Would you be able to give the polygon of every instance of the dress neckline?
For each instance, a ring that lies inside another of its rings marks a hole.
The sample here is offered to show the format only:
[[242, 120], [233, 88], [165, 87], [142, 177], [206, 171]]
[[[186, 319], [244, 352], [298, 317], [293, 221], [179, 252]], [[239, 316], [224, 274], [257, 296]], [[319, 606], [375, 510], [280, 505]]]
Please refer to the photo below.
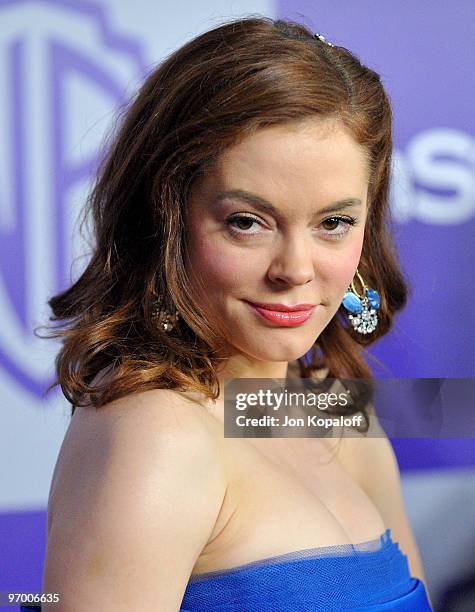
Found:
[[391, 536], [391, 529], [387, 528], [379, 537], [361, 542], [357, 543], [349, 543], [301, 549], [277, 555], [266, 557], [228, 568], [220, 569], [191, 575], [189, 579], [189, 584], [197, 583], [209, 579], [242, 571], [259, 567], [263, 565], [274, 565], [283, 563], [315, 558], [326, 557], [334, 557], [349, 556], [365, 554], [376, 554], [385, 550], [388, 545], [393, 544]]

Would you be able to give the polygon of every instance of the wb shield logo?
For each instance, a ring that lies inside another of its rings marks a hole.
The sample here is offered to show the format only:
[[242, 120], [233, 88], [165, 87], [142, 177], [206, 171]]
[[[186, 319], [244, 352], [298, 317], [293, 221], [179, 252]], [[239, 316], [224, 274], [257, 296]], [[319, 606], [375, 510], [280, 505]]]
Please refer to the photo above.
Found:
[[33, 335], [34, 328], [47, 322], [49, 314], [48, 298], [71, 284], [71, 263], [87, 257], [87, 251], [78, 241], [76, 223], [80, 207], [84, 204], [104, 139], [118, 107], [128, 101], [138, 87], [146, 68], [137, 41], [116, 35], [109, 26], [106, 12], [94, 4], [70, 1], [0, 1], [0, 97], [0, 142], [1, 152], [0, 175], [0, 368], [26, 389], [41, 397], [53, 376], [53, 359], [58, 347], [57, 342], [41, 340]]

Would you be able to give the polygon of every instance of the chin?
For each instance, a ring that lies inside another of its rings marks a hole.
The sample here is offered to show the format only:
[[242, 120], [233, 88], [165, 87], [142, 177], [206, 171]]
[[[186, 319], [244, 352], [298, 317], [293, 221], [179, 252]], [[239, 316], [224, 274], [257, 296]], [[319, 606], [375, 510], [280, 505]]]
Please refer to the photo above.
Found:
[[224, 325], [223, 331], [228, 342], [237, 352], [248, 356], [252, 359], [264, 362], [291, 362], [305, 355], [313, 346], [322, 331], [321, 325], [307, 325], [291, 328], [270, 327], [250, 325], [243, 325], [243, 321], [223, 316], [221, 320]]
[[306, 354], [312, 347], [316, 339], [310, 345], [307, 340], [305, 343], [301, 342], [294, 342], [293, 345], [281, 343], [279, 347], [275, 341], [271, 347], [272, 342], [268, 341], [266, 349], [264, 351], [262, 344], [259, 346], [255, 346], [255, 344], [240, 347], [240, 350], [255, 359], [265, 362], [289, 362], [294, 361]]

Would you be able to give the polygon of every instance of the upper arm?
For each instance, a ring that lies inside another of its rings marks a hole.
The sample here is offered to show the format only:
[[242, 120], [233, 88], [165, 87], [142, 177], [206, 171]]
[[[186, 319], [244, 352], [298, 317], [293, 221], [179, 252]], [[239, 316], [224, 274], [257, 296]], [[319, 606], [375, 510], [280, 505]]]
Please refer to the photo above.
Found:
[[88, 412], [83, 411], [71, 425], [60, 453], [61, 463], [50, 498], [51, 525], [49, 530], [43, 580], [43, 591], [59, 593], [63, 611], [94, 609], [176, 611], [180, 606], [184, 591], [195, 562], [210, 536], [219, 513], [226, 486], [217, 446], [199, 413], [190, 406], [179, 402], [169, 393], [145, 392]]

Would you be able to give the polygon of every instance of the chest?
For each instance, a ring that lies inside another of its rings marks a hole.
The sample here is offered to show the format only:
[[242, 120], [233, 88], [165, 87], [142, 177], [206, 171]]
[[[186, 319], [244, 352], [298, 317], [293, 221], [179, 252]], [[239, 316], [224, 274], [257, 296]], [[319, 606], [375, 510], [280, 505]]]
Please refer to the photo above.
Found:
[[386, 527], [376, 507], [361, 486], [360, 467], [351, 452], [349, 440], [295, 439], [227, 439], [224, 449], [224, 458], [228, 475], [228, 486], [224, 502], [213, 534], [194, 568], [195, 574], [239, 565], [263, 558], [303, 549], [364, 542], [378, 538], [384, 532]]

